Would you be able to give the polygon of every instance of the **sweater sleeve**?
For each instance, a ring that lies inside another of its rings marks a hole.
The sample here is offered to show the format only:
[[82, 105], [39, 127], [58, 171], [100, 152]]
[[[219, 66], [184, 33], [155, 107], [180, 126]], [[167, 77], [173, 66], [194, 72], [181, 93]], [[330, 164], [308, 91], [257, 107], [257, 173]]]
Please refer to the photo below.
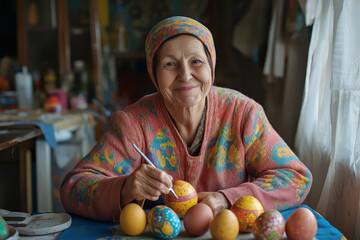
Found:
[[255, 103], [244, 112], [241, 130], [241, 135], [245, 151], [245, 168], [247, 176], [247, 181], [234, 188], [221, 190], [232, 204], [242, 196], [250, 195], [256, 197], [262, 204], [265, 210], [272, 209], [283, 210], [300, 205], [306, 197], [310, 189], [312, 182], [312, 175], [308, 169], [297, 157], [276, 132], [269, 123], [261, 106]]
[[76, 167], [65, 176], [61, 188], [61, 197], [62, 203], [66, 211], [71, 213], [98, 220], [118, 222], [121, 210], [120, 205], [120, 191], [127, 175], [134, 171], [140, 164], [141, 159], [136, 159], [136, 154], [133, 150], [132, 143], [142, 146], [142, 131], [136, 121], [124, 112], [120, 111], [113, 114], [107, 131], [91, 151], [78, 163]]

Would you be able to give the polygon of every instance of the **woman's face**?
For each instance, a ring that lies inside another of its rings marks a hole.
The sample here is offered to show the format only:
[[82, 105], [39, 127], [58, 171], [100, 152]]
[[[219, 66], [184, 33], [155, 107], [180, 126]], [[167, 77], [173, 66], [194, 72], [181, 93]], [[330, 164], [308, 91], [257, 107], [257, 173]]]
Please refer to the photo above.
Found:
[[169, 104], [175, 107], [192, 107], [202, 103], [209, 91], [212, 84], [212, 77], [210, 65], [203, 45], [201, 41], [195, 37], [190, 35], [181, 35], [164, 43], [162, 47], [158, 50], [157, 57], [156, 73], [158, 86], [160, 92], [164, 98], [166, 104]]

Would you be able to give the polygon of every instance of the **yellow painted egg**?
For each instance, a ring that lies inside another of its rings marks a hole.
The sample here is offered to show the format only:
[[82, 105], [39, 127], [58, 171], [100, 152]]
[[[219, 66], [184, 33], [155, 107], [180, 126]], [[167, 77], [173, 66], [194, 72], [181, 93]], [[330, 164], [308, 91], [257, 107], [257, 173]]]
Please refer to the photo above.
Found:
[[182, 219], [187, 211], [189, 209], [196, 204], [197, 204], [198, 199], [197, 192], [193, 186], [189, 183], [185, 181], [180, 180], [176, 180], [174, 183], [173, 187], [174, 191], [178, 197], [177, 199], [173, 194], [169, 193], [170, 194], [165, 195], [165, 205], [169, 207], [175, 211], [178, 216]]
[[253, 234], [256, 240], [257, 239], [264, 239], [279, 240], [282, 238], [285, 231], [285, 220], [282, 214], [278, 211], [274, 209], [271, 209], [266, 211], [259, 216], [256, 220], [253, 226]]
[[153, 235], [157, 238], [165, 239], [169, 239], [174, 238], [180, 233], [181, 229], [181, 221], [177, 214], [169, 207], [168, 207], [164, 205], [160, 205], [153, 207], [150, 211], [147, 216], [148, 220], [148, 226]]
[[317, 232], [318, 227], [316, 218], [312, 211], [307, 208], [303, 207], [296, 209], [289, 217], [286, 222], [285, 228], [286, 234], [288, 239], [293, 240], [312, 240], [315, 236]]
[[132, 236], [136, 236], [142, 234], [146, 228], [147, 220], [145, 212], [139, 205], [134, 203], [130, 203], [123, 208], [120, 215], [120, 224], [121, 228], [125, 234]]
[[234, 203], [230, 209], [236, 216], [238, 220], [239, 224], [239, 228], [241, 232], [252, 232], [252, 229], [253, 225], [258, 217], [264, 212], [264, 210], [261, 204], [255, 197], [251, 196], [243, 196]]
[[239, 226], [237, 218], [233, 212], [228, 209], [225, 209], [216, 214], [210, 226], [210, 231], [212, 238], [216, 240], [218, 239], [224, 240], [222, 239], [231, 240], [235, 239], [238, 235], [239, 231]]

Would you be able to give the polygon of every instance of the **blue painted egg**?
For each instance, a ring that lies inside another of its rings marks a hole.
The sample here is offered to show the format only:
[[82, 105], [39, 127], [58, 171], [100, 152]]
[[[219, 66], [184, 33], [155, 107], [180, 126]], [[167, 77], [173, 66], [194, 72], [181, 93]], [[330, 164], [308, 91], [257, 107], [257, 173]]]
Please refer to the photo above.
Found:
[[180, 233], [181, 229], [181, 222], [179, 217], [178, 216], [171, 208], [164, 205], [160, 205], [153, 207], [150, 211], [147, 216], [148, 220], [148, 226], [153, 235], [158, 238], [165, 239], [169, 239], [174, 238]]

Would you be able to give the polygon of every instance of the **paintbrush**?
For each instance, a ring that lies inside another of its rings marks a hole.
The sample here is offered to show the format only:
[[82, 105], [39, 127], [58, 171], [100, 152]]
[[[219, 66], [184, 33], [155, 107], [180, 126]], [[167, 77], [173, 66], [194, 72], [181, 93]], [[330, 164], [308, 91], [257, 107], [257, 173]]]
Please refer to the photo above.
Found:
[[[140, 149], [134, 144], [133, 145], [133, 146], [140, 154], [146, 161], [146, 162], [152, 166], [152, 167], [156, 168], [154, 164], [149, 160], [151, 159], [148, 159], [146, 155], [142, 153]], [[177, 198], [178, 198], [178, 197], [174, 191], [173, 188], [171, 188], [169, 189], [172, 194]]]

